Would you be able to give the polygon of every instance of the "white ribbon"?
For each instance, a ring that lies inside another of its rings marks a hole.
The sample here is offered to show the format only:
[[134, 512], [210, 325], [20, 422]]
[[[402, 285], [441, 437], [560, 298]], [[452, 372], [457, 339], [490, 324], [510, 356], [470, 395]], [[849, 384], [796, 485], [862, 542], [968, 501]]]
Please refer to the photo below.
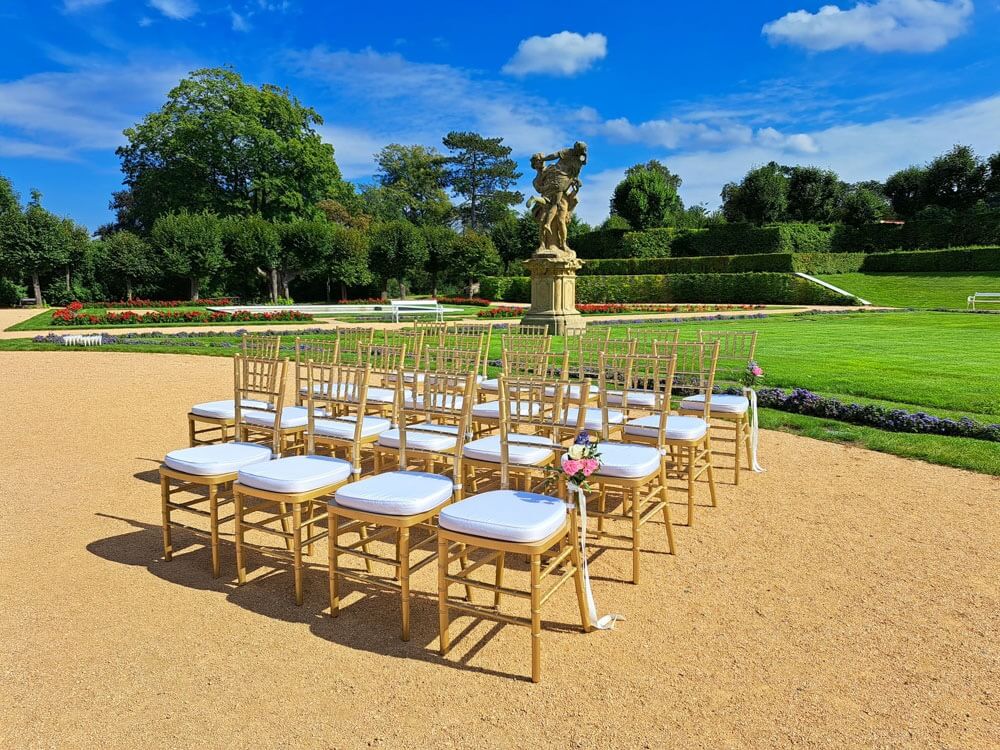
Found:
[[758, 454], [759, 432], [757, 394], [753, 388], [743, 387], [744, 396], [748, 398], [750, 403], [751, 427], [751, 448], [750, 457], [752, 470], [757, 473], [761, 473], [766, 470], [758, 463]]
[[580, 526], [579, 530], [581, 562], [584, 589], [591, 623], [596, 629], [607, 630], [613, 629], [616, 621], [625, 621], [624, 615], [618, 614], [609, 614], [602, 617], [598, 616], [595, 600], [593, 596], [588, 567], [586, 546], [587, 530], [586, 497], [583, 489], [570, 481], [567, 486], [571, 492], [575, 490], [577, 497], [577, 504], [579, 511]]

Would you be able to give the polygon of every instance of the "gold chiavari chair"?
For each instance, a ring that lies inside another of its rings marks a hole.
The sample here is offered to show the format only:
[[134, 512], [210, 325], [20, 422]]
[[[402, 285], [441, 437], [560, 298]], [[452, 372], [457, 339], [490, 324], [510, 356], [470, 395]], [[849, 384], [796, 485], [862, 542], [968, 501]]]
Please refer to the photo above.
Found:
[[358, 364], [359, 346], [361, 351], [368, 352], [375, 342], [375, 328], [368, 326], [339, 326], [334, 331], [334, 335], [337, 346], [337, 361], [341, 364]]
[[[734, 459], [735, 485], [740, 485], [741, 464], [749, 462], [752, 454], [751, 441], [751, 426], [749, 416], [749, 400], [743, 394], [714, 393], [711, 400], [710, 415], [713, 420], [711, 427], [716, 434], [715, 441], [733, 442], [734, 448], [732, 455]], [[756, 351], [757, 331], [737, 331], [723, 330], [713, 331], [699, 330], [699, 341], [708, 344], [718, 341], [720, 348], [715, 382], [715, 386], [739, 387], [740, 378]], [[703, 398], [697, 393], [680, 402], [677, 412], [682, 415], [697, 415], [703, 411]], [[722, 455], [719, 451], [715, 449], [715, 455]]]
[[[567, 353], [555, 354], [548, 351], [518, 351], [503, 348], [501, 359], [501, 373], [509, 377], [551, 377], [556, 380], [564, 379]], [[499, 408], [497, 400], [482, 401], [472, 409], [473, 431], [478, 436], [491, 432], [499, 426]], [[494, 379], [480, 384], [480, 388], [487, 389], [490, 383], [497, 384], [498, 380]], [[576, 399], [580, 400], [582, 395], [577, 387]]]
[[[401, 592], [402, 641], [410, 640], [410, 578], [413, 573], [433, 561], [437, 553], [436, 527], [433, 520], [443, 506], [462, 495], [461, 444], [468, 432], [470, 411], [476, 385], [474, 373], [478, 358], [478, 350], [470, 355], [459, 353], [449, 365], [437, 369], [422, 381], [417, 396], [402, 402], [400, 423], [406, 427], [395, 431], [400, 469], [377, 474], [340, 488], [329, 506], [329, 576], [331, 616], [339, 614], [339, 582], [342, 578]], [[393, 577], [343, 567], [340, 560], [342, 556], [354, 557], [394, 569]], [[363, 548], [363, 542], [390, 542], [395, 547], [392, 557], [375, 555]], [[411, 462], [409, 447], [414, 446], [417, 461], [425, 463], [425, 471], [407, 470]], [[342, 534], [356, 531], [363, 534], [361, 542], [345, 544], [340, 541]], [[443, 349], [430, 349], [431, 359], [446, 356]], [[430, 552], [414, 563], [411, 555], [418, 551]], [[441, 444], [442, 435], [450, 438], [450, 448]], [[443, 425], [455, 429], [446, 433], [439, 431]], [[443, 464], [439, 473], [432, 472], [438, 462]], [[450, 463], [452, 476], [446, 475]], [[430, 456], [435, 458], [426, 466]]]
[[386, 344], [374, 344], [367, 348], [359, 347], [356, 361], [365, 362], [371, 366], [367, 403], [369, 407], [377, 407], [379, 414], [392, 418], [397, 408], [398, 395], [402, 392], [397, 387], [396, 381], [399, 371], [407, 369], [407, 344], [394, 345]]
[[652, 355], [658, 342], [662, 346], [667, 345], [675, 345], [680, 339], [680, 328], [670, 328], [651, 325], [651, 326], [627, 327], [627, 337], [636, 341], [636, 354], [643, 355]]
[[[501, 335], [501, 354], [521, 354], [532, 355], [547, 354], [552, 351], [552, 337], [544, 332], [539, 334], [533, 333], [523, 333], [513, 334], [508, 332]], [[498, 383], [497, 378], [488, 378], [479, 385], [485, 401], [489, 394], [498, 394]], [[545, 330], [544, 326], [528, 326], [527, 329], [539, 328]]]
[[310, 361], [320, 364], [331, 364], [337, 362], [340, 342], [336, 339], [332, 341], [319, 341], [311, 340], [305, 341], [297, 337], [295, 341], [295, 358], [294, 363], [296, 394], [296, 405], [303, 406], [309, 398], [308, 383], [308, 365]]
[[304, 449], [308, 415], [308, 408], [286, 404], [286, 377], [288, 360], [258, 359], [239, 355], [234, 358], [235, 421], [238, 439], [243, 442], [271, 442], [276, 453], [282, 455], [288, 452], [298, 453]]
[[[592, 629], [583, 584], [575, 504], [564, 502], [565, 486], [560, 482], [559, 497], [509, 489], [509, 477], [519, 451], [540, 449], [535, 443], [525, 441], [529, 434], [545, 434], [552, 443], [556, 438], [554, 422], [561, 409], [568, 382], [551, 397], [545, 395], [548, 380], [541, 378], [524, 380], [500, 378], [500, 404], [533, 403], [539, 408], [513, 411], [502, 407], [500, 446], [500, 487], [442, 507], [438, 518], [438, 585], [441, 655], [446, 655], [450, 647], [450, 617], [451, 611], [500, 622], [531, 627], [531, 680], [537, 683], [541, 678], [541, 608], [565, 582], [574, 579], [583, 632]], [[526, 556], [530, 573], [530, 585], [528, 591], [503, 584], [507, 556]], [[519, 617], [500, 611], [501, 600], [505, 596], [528, 599], [531, 617]], [[473, 604], [470, 588], [494, 593], [491, 608]], [[492, 584], [472, 577], [473, 572], [491, 562], [496, 566]], [[465, 586], [465, 600], [450, 596], [452, 585]], [[550, 576], [555, 580], [545, 592], [541, 587]], [[451, 568], [456, 562], [460, 569], [453, 574]]]
[[550, 336], [548, 327], [544, 325], [530, 325], [519, 324], [509, 326], [506, 330], [506, 335], [517, 336]]
[[[667, 422], [664, 443], [668, 450], [668, 475], [686, 481], [688, 500], [688, 526], [693, 525], [695, 483], [703, 474], [707, 477], [712, 507], [717, 504], [713, 470], [711, 440], [709, 426], [710, 407], [719, 347], [718, 341], [712, 344], [681, 342], [669, 348], [669, 354], [655, 352], [659, 356], [674, 356], [676, 361], [671, 399], [678, 400], [701, 394], [704, 400], [700, 415], [671, 415]], [[661, 414], [654, 414], [627, 421], [624, 432], [627, 440], [652, 444], [658, 437]]]
[[[667, 496], [666, 436], [671, 403], [671, 391], [676, 361], [674, 357], [645, 356], [630, 354], [603, 354], [600, 363], [600, 409], [605, 415], [599, 448], [602, 466], [588, 480], [599, 489], [598, 509], [591, 514], [598, 518], [596, 537], [630, 542], [632, 552], [632, 582], [638, 585], [640, 573], [641, 527], [659, 514], [663, 517], [670, 554], [676, 552]], [[648, 445], [631, 442], [610, 442], [607, 425], [612, 424], [611, 413], [621, 414], [623, 420], [630, 421], [651, 411], [659, 418], [655, 425], [648, 425], [655, 434]], [[631, 521], [631, 534], [616, 534], [606, 530], [606, 521], [617, 516]], [[620, 512], [607, 512], [608, 492], [620, 497]], [[610, 393], [620, 394], [613, 405], [608, 402]]]
[[[234, 428], [236, 423], [235, 404], [231, 399], [197, 404], [191, 407], [188, 414], [189, 446], [206, 445], [220, 442], [224, 443], [230, 440], [230, 430]], [[281, 337], [246, 334], [241, 337], [240, 355], [257, 359], [277, 359], [280, 351]], [[250, 407], [259, 405], [245, 404]]]
[[478, 376], [480, 383], [488, 379], [488, 373], [490, 350], [492, 344], [494, 327], [492, 323], [467, 323], [453, 322], [448, 324], [441, 345], [445, 347], [450, 347], [460, 350], [469, 350], [472, 342], [478, 339], [480, 343], [480, 362]]

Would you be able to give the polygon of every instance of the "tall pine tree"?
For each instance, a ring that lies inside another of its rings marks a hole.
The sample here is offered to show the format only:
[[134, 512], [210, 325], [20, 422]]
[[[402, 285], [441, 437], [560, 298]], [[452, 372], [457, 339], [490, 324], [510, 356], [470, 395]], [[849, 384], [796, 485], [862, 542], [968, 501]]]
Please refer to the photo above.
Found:
[[458, 212], [464, 227], [476, 231], [486, 230], [504, 215], [508, 207], [522, 202], [524, 195], [511, 189], [521, 176], [517, 169], [517, 164], [510, 156], [512, 149], [504, 145], [500, 137], [488, 138], [472, 132], [462, 132], [452, 131], [442, 141], [451, 154], [445, 159], [448, 186], [465, 200], [458, 206]]

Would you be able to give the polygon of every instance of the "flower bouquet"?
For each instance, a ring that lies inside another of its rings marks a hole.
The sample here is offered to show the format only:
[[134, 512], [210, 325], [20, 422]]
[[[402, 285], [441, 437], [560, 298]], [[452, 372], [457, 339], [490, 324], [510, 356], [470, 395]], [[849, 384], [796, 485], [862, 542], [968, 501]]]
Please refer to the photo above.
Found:
[[571, 487], [586, 490], [590, 489], [587, 478], [599, 469], [601, 464], [597, 440], [592, 441], [588, 432], [584, 431], [578, 434], [573, 444], [563, 456], [561, 462], [561, 468], [567, 482]]
[[747, 365], [740, 378], [741, 384], [746, 388], [755, 389], [759, 382], [763, 380], [764, 376], [764, 371], [755, 360], [750, 360]]

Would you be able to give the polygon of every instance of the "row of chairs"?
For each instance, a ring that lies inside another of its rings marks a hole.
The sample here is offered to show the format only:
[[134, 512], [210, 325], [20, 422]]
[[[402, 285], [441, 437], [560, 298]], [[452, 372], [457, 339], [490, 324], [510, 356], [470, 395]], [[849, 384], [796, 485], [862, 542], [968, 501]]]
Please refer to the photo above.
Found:
[[[247, 340], [235, 363], [234, 431], [239, 440], [189, 448], [169, 454], [162, 469], [165, 556], [172, 556], [170, 512], [208, 502], [213, 573], [219, 575], [219, 525], [234, 519], [238, 578], [245, 583], [245, 552], [251, 549], [292, 562], [297, 603], [301, 603], [303, 558], [312, 554], [314, 543], [328, 536], [331, 614], [338, 614], [340, 578], [356, 579], [401, 591], [403, 638], [409, 638], [409, 582], [411, 573], [436, 559], [432, 553], [412, 564], [412, 553], [437, 547], [441, 649], [447, 651], [449, 611], [457, 610], [507, 622], [523, 621], [498, 611], [502, 596], [523, 596], [531, 601], [532, 679], [540, 678], [540, 607], [569, 577], [575, 580], [584, 630], [591, 626], [583, 597], [575, 510], [566, 511], [561, 487], [556, 497], [532, 492], [532, 484], [545, 484], [568, 441], [581, 429], [599, 433], [604, 464], [592, 481], [599, 491], [596, 536], [631, 541], [634, 582], [638, 583], [641, 527], [661, 515], [671, 553], [675, 549], [666, 490], [669, 475], [688, 479], [689, 523], [693, 520], [693, 481], [706, 472], [715, 504], [708, 425], [720, 342], [679, 342], [676, 334], [656, 340], [645, 354], [637, 354], [638, 338], [595, 343], [585, 337], [553, 354], [549, 337], [522, 331], [502, 335], [501, 375], [495, 379], [496, 399], [486, 400], [494, 385], [482, 364], [489, 350], [485, 331], [453, 333], [470, 337], [458, 347], [445, 328], [429, 331], [416, 328], [406, 335], [418, 353], [407, 358], [406, 345], [336, 337], [334, 352], [296, 347], [295, 406], [284, 406], [287, 361], [276, 358], [278, 342]], [[527, 593], [503, 586], [506, 553], [528, 555], [532, 586]], [[675, 415], [677, 390], [682, 398], [701, 395], [701, 418]], [[284, 540], [284, 549], [248, 543], [247, 532], [270, 534]], [[171, 500], [173, 493], [206, 487], [205, 495], [185, 504]], [[493, 592], [493, 605], [484, 609], [471, 602], [476, 587]], [[608, 526], [614, 517], [631, 521], [631, 534], [613, 534]], [[491, 583], [476, 579], [472, 573], [492, 563], [496, 573]], [[377, 555], [372, 546], [393, 540], [394, 555]], [[364, 570], [342, 566], [341, 556], [360, 557]], [[233, 500], [234, 515], [219, 519], [218, 505]], [[389, 565], [392, 576], [375, 575], [374, 564]], [[540, 584], [555, 575], [555, 585], [543, 595]], [[466, 592], [464, 598], [449, 595], [456, 584]], [[617, 509], [608, 510], [609, 496], [621, 499]], [[500, 489], [478, 492], [483, 480]], [[579, 353], [593, 347], [597, 362]], [[705, 430], [691, 430], [699, 418]]]

